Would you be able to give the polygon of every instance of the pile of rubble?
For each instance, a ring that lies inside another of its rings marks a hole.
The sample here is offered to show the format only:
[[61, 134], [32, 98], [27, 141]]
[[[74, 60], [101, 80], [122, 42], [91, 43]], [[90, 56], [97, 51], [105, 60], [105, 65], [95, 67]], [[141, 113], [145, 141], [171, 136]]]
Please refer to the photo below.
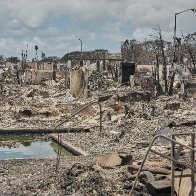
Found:
[[[196, 105], [194, 99], [184, 99], [177, 95], [155, 97], [154, 88], [154, 81], [152, 77], [146, 77], [140, 80], [140, 86], [120, 86], [116, 81], [109, 85], [104, 84], [101, 88], [98, 88], [99, 84], [92, 84], [99, 80], [91, 75], [92, 90], [89, 97], [73, 96], [72, 90], [68, 90], [64, 78], [57, 75], [58, 81], [46, 81], [36, 85], [18, 85], [12, 82], [8, 83], [1, 83], [0, 90], [1, 95], [0, 104], [0, 130], [24, 128], [50, 129], [62, 122], [69, 116], [89, 103], [93, 101], [99, 102], [102, 107], [101, 115], [102, 125], [100, 130], [100, 111], [98, 106], [92, 105], [61, 126], [62, 127], [72, 128], [76, 127], [83, 128], [87, 128], [89, 132], [79, 132], [60, 134], [61, 140], [70, 143], [88, 154], [85, 158], [81, 157], [70, 157], [62, 160], [59, 175], [47, 173], [55, 164], [55, 160], [38, 160], [37, 164], [35, 167], [35, 161], [31, 159], [31, 165], [24, 161], [14, 160], [15, 167], [8, 168], [7, 163], [10, 167], [13, 161], [0, 161], [0, 171], [3, 175], [0, 179], [3, 188], [0, 193], [2, 195], [8, 194], [12, 195], [15, 186], [17, 194], [30, 194], [33, 192], [38, 195], [38, 190], [42, 190], [43, 194], [54, 195], [127, 195], [130, 191], [138, 169], [142, 159], [144, 158], [147, 148], [154, 136], [161, 134], [170, 137], [172, 132], [176, 133], [183, 132], [193, 132], [196, 126]], [[140, 180], [134, 195], [153, 195], [170, 192], [171, 182], [169, 178], [170, 171], [169, 162], [163, 162], [161, 158], [156, 155], [149, 155], [149, 159], [147, 171], [141, 173]], [[167, 142], [160, 140], [154, 144], [152, 148], [169, 155], [171, 153], [170, 146]], [[180, 135], [177, 140], [189, 145], [190, 140]], [[21, 172], [20, 181], [14, 181], [18, 176], [17, 169], [22, 168]], [[130, 163], [123, 164], [125, 155], [129, 155]], [[111, 153], [116, 152], [111, 155], [107, 155], [97, 159], [95, 164], [96, 157], [105, 154]], [[36, 166], [41, 172], [41, 174], [33, 173]], [[61, 166], [69, 160], [66, 168]], [[156, 165], [157, 169], [153, 170], [152, 162]], [[31, 177], [33, 184], [27, 180]], [[23, 166], [27, 164], [28, 166], [26, 170]], [[87, 84], [80, 85], [88, 88]], [[76, 94], [80, 95], [80, 88]], [[60, 177], [55, 183], [55, 178]], [[75, 164], [75, 158], [79, 164]], [[166, 180], [165, 184], [160, 181]], [[158, 191], [164, 188], [163, 192]], [[41, 169], [42, 165], [46, 168]], [[181, 151], [186, 154], [187, 151]], [[53, 167], [51, 171], [55, 171]], [[85, 159], [84, 163], [81, 161]]]
[[[0, 162], [0, 170], [1, 174], [0, 181], [1, 184], [0, 195], [29, 195], [33, 194], [38, 195], [110, 195], [129, 195], [139, 166], [139, 162], [134, 162], [130, 154], [122, 153], [113, 153], [102, 156], [95, 157], [93, 156], [67, 157], [66, 159], [62, 159], [57, 169], [55, 159], [9, 160]], [[171, 185], [169, 177], [170, 171], [167, 167], [167, 162], [150, 161], [152, 162], [147, 162], [146, 171], [142, 174], [136, 190], [134, 191], [134, 195], [144, 195], [164, 193], [165, 195], [169, 195]]]

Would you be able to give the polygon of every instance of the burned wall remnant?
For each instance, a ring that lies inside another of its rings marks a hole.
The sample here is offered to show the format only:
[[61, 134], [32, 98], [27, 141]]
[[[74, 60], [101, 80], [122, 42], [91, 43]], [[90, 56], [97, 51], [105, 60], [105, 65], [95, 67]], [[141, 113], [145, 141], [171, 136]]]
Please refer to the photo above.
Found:
[[133, 75], [134, 75], [135, 71], [135, 63], [122, 62], [121, 64], [120, 62], [119, 73], [119, 83], [124, 84], [128, 84], [130, 81], [130, 76]]
[[73, 96], [77, 98], [86, 97], [87, 95], [87, 80], [86, 82], [87, 78], [86, 75], [82, 69], [81, 68], [78, 68], [70, 70], [70, 91]]
[[41, 81], [48, 80], [52, 80], [53, 78], [53, 70], [34, 70], [30, 69], [32, 70], [27, 70], [24, 76], [24, 82], [26, 83], [37, 84], [41, 82]]

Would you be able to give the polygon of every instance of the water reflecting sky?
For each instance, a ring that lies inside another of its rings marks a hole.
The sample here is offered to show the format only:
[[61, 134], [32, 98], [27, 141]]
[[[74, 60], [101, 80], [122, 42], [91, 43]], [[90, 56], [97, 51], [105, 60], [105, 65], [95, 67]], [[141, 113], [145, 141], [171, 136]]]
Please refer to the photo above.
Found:
[[7, 147], [0, 147], [0, 159], [6, 159], [23, 158], [37, 158], [52, 157], [56, 157], [56, 154], [52, 147], [50, 146], [51, 142], [52, 141], [34, 141], [36, 142], [31, 142], [30, 145], [27, 146], [21, 145], [15, 148], [10, 148], [6, 146]]

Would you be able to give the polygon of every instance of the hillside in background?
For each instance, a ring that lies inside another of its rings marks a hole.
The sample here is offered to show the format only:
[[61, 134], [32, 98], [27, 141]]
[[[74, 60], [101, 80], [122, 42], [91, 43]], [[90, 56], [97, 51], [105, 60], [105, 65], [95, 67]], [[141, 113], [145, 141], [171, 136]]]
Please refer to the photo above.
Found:
[[62, 62], [66, 62], [68, 60], [77, 59], [75, 60], [80, 60], [82, 56], [83, 59], [98, 59], [96, 60], [103, 59], [112, 59], [116, 58], [114, 59], [120, 58], [120, 54], [113, 54], [108, 52], [110, 51], [103, 49], [96, 49], [98, 50], [90, 51], [86, 51], [82, 52], [82, 55], [80, 51], [76, 51], [65, 54], [61, 59]]

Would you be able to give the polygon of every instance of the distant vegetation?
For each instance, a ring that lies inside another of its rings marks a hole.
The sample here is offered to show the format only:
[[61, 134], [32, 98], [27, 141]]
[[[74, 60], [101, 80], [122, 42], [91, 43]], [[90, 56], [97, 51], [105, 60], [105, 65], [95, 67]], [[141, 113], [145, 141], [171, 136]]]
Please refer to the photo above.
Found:
[[104, 49], [97, 49], [93, 51], [86, 51], [82, 52], [82, 55], [80, 51], [76, 51], [68, 53], [63, 56], [61, 60], [62, 62], [66, 62], [67, 60], [76, 59], [80, 60], [81, 58], [81, 54], [82, 56], [82, 58], [85, 59], [103, 59], [108, 57], [109, 53], [109, 51]]

